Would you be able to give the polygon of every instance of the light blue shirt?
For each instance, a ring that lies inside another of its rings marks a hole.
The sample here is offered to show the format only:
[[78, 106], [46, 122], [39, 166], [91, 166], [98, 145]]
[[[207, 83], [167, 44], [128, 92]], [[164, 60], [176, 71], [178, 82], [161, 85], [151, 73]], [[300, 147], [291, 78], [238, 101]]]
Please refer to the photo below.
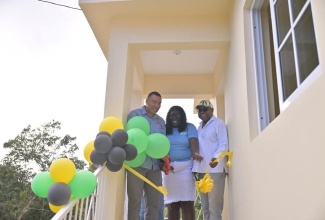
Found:
[[169, 157], [171, 162], [176, 161], [186, 161], [191, 159], [192, 153], [189, 142], [190, 137], [191, 138], [198, 138], [198, 134], [197, 130], [193, 124], [189, 123], [188, 122], [186, 130], [179, 133], [178, 128], [173, 128], [173, 133], [167, 136], [170, 142], [170, 146]]
[[[160, 133], [164, 135], [166, 134], [166, 128], [164, 119], [160, 117], [160, 116], [156, 114], [151, 117], [148, 116], [146, 110], [145, 106], [141, 107], [143, 108], [136, 109], [131, 111], [128, 115], [127, 120], [129, 120], [133, 117], [137, 116], [141, 116], [145, 118], [149, 123], [150, 127], [150, 134], [155, 133]], [[146, 168], [152, 170], [159, 170], [160, 168], [159, 169], [160, 160], [158, 159], [151, 158], [148, 154], [145, 161], [140, 167]]]

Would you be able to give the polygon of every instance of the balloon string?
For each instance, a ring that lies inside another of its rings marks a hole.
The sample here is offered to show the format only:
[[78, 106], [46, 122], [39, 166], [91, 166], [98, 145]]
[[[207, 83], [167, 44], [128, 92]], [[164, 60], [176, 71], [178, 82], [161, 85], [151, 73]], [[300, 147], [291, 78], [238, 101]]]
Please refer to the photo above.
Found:
[[164, 195], [166, 196], [168, 193], [167, 189], [165, 187], [161, 186], [157, 186], [149, 180], [135, 170], [128, 166], [129, 165], [123, 164], [123, 167], [129, 171], [133, 174], [135, 175], [147, 183], [160, 192]]

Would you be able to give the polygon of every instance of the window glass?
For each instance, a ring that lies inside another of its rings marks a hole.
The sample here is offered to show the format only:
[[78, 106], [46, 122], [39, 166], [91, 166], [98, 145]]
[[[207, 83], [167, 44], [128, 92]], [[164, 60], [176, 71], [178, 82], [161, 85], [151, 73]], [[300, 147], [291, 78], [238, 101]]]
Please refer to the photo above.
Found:
[[307, 0], [291, 0], [292, 10], [293, 15], [293, 19], [295, 20], [303, 7], [305, 5], [306, 1]]
[[[314, 81], [312, 74], [316, 74], [320, 71], [315, 71], [320, 64], [318, 55], [316, 37], [314, 27], [311, 0], [254, 0], [251, 8], [254, 60], [257, 97], [259, 127], [261, 131], [290, 104], [308, 86]], [[300, 84], [306, 81], [304, 85]]]
[[319, 64], [318, 55], [315, 36], [314, 27], [313, 23], [311, 9], [309, 5], [307, 9], [304, 13], [299, 22], [295, 28], [295, 32], [297, 48], [298, 52], [298, 61], [300, 77], [300, 82], [301, 84]]
[[289, 12], [288, 1], [286, 0], [278, 0], [275, 6], [276, 22], [277, 22], [278, 36], [279, 45], [280, 45], [290, 29], [290, 21]]
[[295, 64], [293, 46], [292, 37], [290, 36], [287, 40], [280, 52], [279, 54], [280, 58], [281, 73], [282, 77], [283, 91], [283, 101], [285, 101], [292, 93], [297, 87], [297, 81], [295, 68]]

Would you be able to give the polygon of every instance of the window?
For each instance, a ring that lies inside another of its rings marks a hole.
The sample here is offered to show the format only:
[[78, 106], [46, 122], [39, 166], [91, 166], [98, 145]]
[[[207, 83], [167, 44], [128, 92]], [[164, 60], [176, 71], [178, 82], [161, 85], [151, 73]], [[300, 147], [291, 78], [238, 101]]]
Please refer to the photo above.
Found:
[[275, 53], [279, 68], [278, 77], [282, 82], [282, 86], [278, 86], [281, 91], [280, 101], [285, 102], [289, 97], [313, 71], [319, 64], [317, 49], [310, 2], [306, 0], [278, 0], [271, 3], [271, 13], [273, 24], [273, 29], [275, 29], [276, 35], [275, 42], [276, 53]]
[[253, 35], [255, 74], [257, 87], [259, 122], [259, 127], [261, 131], [278, 115], [283, 111], [294, 98], [294, 94], [303, 89], [303, 85], [307, 78], [313, 74], [319, 65], [319, 61], [313, 21], [311, 4], [311, 0], [255, 0], [251, 7], [251, 16], [253, 31]]

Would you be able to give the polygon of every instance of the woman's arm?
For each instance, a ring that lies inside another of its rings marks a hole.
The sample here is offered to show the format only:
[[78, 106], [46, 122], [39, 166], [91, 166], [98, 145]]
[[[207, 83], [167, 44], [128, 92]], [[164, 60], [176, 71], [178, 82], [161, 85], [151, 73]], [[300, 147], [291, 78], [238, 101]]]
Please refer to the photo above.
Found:
[[199, 146], [198, 139], [196, 138], [189, 138], [189, 142], [192, 154], [191, 159], [200, 162], [203, 160], [203, 156], [202, 158], [199, 154]]

